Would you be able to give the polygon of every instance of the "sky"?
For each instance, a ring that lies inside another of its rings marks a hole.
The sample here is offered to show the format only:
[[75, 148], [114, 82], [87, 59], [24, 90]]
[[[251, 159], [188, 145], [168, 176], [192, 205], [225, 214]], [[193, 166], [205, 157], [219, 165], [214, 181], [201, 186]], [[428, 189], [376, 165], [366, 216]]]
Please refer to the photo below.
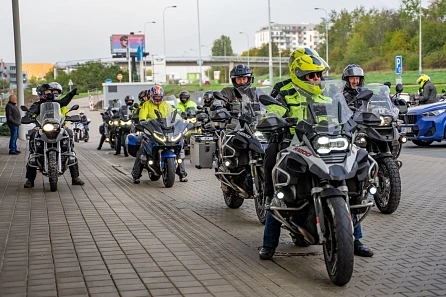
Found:
[[[141, 31], [142, 35], [145, 28], [147, 50], [153, 54], [163, 54], [163, 11], [165, 7], [176, 5], [178, 7], [165, 10], [166, 56], [198, 56], [198, 39], [197, 0], [118, 0], [19, 0], [21, 24], [22, 54], [24, 63], [55, 62], [103, 58], [111, 58], [110, 47], [110, 35]], [[239, 33], [241, 31], [248, 33], [250, 46], [254, 47], [254, 36], [256, 31], [268, 24], [268, 0], [199, 0], [201, 36], [202, 56], [208, 55], [213, 42], [224, 34], [231, 38], [234, 51], [240, 53], [248, 48], [246, 36]], [[357, 6], [396, 8], [400, 7], [400, 0], [357, 0], [352, 6], [353, 0], [322, 0], [311, 2], [295, 0], [271, 0], [271, 21], [281, 23], [319, 23], [326, 14], [320, 10], [316, 11], [313, 7], [322, 7], [328, 11], [345, 9], [352, 10]], [[0, 45], [0, 58], [7, 62], [14, 62], [14, 48], [12, 10], [12, 0], [1, 0], [0, 5], [0, 35], [3, 41]], [[157, 23], [147, 24], [144, 29], [144, 23], [153, 21]]]

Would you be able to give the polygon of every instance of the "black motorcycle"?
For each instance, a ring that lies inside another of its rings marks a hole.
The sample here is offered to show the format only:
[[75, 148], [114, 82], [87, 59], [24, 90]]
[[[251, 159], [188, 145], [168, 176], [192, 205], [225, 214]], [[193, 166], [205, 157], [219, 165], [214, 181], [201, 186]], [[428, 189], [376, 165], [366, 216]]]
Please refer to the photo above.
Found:
[[[225, 130], [219, 131], [218, 136], [216, 159], [216, 169], [215, 176], [220, 180], [225, 202], [228, 207], [236, 209], [242, 205], [245, 199], [254, 199], [258, 218], [261, 223], [264, 223], [266, 218], [265, 199], [263, 192], [264, 180], [264, 174], [263, 165], [265, 144], [262, 144], [257, 137], [261, 136], [261, 132], [255, 130], [258, 117], [255, 110], [260, 110], [260, 106], [258, 102], [249, 102], [249, 99], [245, 101], [246, 112], [238, 111], [232, 114], [224, 109], [220, 109], [211, 120], [214, 122], [224, 122], [228, 123]], [[220, 92], [214, 92], [214, 97], [227, 103], [229, 102]]]
[[[295, 132], [287, 147], [279, 151], [272, 175], [275, 192], [269, 208], [273, 217], [284, 225], [289, 230], [296, 245], [304, 246], [322, 244], [326, 269], [332, 282], [341, 287], [349, 282], [353, 273], [354, 253], [353, 225], [351, 215], [363, 214], [360, 222], [373, 206], [373, 202], [368, 202], [364, 187], [370, 184], [375, 163], [368, 155], [366, 150], [360, 149], [353, 144], [350, 135], [356, 130], [356, 125], [351, 118], [352, 114], [348, 107], [342, 94], [338, 93], [331, 101], [327, 97], [319, 102], [308, 102], [302, 105], [302, 112], [295, 118], [268, 117], [256, 126], [259, 130], [286, 135], [290, 135], [290, 128], [294, 128]], [[280, 104], [270, 96], [260, 96], [260, 100], [264, 105]]]
[[[32, 148], [28, 160], [28, 166], [34, 167], [41, 171], [43, 175], [48, 176], [50, 185], [51, 192], [57, 191], [58, 177], [63, 175], [68, 167], [76, 164], [76, 156], [72, 149], [69, 132], [64, 128], [64, 122], [80, 122], [80, 115], [75, 115], [66, 117], [61, 113], [59, 103], [55, 102], [45, 102], [40, 105], [40, 114], [34, 119], [30, 118], [26, 116], [22, 118], [21, 123], [24, 124], [36, 123], [37, 132], [35, 137], [31, 143]], [[69, 111], [77, 110], [80, 105], [74, 105]], [[29, 110], [25, 106], [21, 106], [21, 110], [28, 112]]]
[[375, 181], [377, 185], [377, 191], [374, 197], [377, 207], [382, 213], [389, 214], [393, 213], [398, 207], [401, 197], [401, 180], [399, 168], [401, 167], [401, 161], [397, 161], [392, 153], [392, 148], [399, 143], [400, 135], [398, 131], [398, 116], [399, 110], [390, 100], [388, 92], [383, 91], [389, 87], [383, 85], [370, 84], [366, 86], [366, 90], [358, 96], [352, 104], [356, 101], [362, 101], [359, 107], [355, 109], [355, 113], [353, 119], [358, 124], [358, 128], [353, 137], [356, 145], [367, 150], [372, 158], [378, 163], [379, 167], [378, 174]]
[[124, 154], [127, 158], [128, 155], [127, 148], [125, 145], [125, 141], [132, 128], [132, 116], [130, 108], [126, 105], [125, 105], [120, 108], [120, 109], [117, 114], [117, 118], [119, 121], [118, 126], [117, 126], [114, 134], [115, 140], [115, 146], [116, 152], [117, 154], [120, 150], [122, 146], [124, 150]]

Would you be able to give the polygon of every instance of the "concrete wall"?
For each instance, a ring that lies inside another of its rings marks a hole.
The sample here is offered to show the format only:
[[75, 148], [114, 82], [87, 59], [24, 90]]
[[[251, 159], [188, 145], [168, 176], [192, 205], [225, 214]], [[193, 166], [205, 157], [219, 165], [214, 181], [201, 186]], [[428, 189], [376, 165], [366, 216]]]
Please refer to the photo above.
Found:
[[141, 83], [102, 83], [103, 88], [104, 100], [104, 109], [108, 108], [110, 100], [119, 99], [124, 105], [124, 99], [126, 95], [131, 95], [135, 98], [135, 103], [139, 102], [138, 95], [142, 90], [146, 90], [152, 87], [154, 84], [150, 82]]

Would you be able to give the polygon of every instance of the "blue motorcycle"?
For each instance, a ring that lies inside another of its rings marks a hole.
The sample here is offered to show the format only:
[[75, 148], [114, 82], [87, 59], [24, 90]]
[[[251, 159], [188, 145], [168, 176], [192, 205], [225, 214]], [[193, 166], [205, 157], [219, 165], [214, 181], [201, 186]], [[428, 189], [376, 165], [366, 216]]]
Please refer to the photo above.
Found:
[[184, 121], [181, 117], [177, 117], [177, 110], [165, 118], [156, 110], [157, 119], [153, 119], [148, 121], [142, 121], [135, 125], [135, 129], [140, 132], [129, 134], [126, 139], [126, 144], [129, 154], [135, 157], [137, 152], [142, 145], [144, 152], [140, 157], [145, 169], [149, 170], [149, 176], [152, 181], [158, 181], [162, 175], [164, 187], [170, 188], [174, 185], [176, 168], [182, 161], [181, 157], [183, 146], [183, 140], [184, 136], [193, 125]]

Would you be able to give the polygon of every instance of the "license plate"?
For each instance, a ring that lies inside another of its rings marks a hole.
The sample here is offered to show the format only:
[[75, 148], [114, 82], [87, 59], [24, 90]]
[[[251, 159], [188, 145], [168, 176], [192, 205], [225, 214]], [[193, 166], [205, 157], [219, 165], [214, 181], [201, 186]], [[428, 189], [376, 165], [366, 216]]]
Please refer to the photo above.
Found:
[[412, 131], [412, 127], [402, 127], [401, 130], [403, 133], [411, 133]]

